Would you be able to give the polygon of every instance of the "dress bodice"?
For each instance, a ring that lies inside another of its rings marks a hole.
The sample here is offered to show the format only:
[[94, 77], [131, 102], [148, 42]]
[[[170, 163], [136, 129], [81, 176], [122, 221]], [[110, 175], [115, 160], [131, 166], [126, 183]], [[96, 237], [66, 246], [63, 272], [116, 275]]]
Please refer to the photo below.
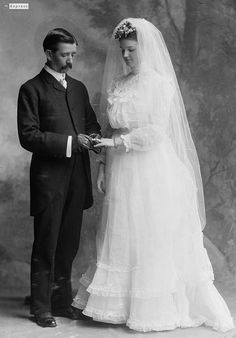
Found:
[[[136, 74], [129, 74], [118, 79], [111, 87], [108, 92], [108, 101], [109, 105], [107, 111], [109, 120], [111, 127], [116, 129], [123, 128], [130, 130], [146, 126], [149, 124], [158, 124], [160, 127], [168, 121], [168, 114], [163, 108], [167, 107], [166, 102], [168, 102], [168, 97], [165, 102], [164, 94], [167, 92], [164, 90], [166, 87], [167, 81], [159, 76], [157, 73], [151, 70], [144, 70]], [[171, 95], [170, 91], [167, 95]]]

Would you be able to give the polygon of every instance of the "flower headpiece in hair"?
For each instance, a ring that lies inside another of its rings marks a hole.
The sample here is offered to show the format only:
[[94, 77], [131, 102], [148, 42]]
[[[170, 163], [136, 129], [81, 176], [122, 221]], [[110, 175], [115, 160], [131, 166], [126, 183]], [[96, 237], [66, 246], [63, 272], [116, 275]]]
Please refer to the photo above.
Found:
[[114, 34], [114, 38], [117, 39], [126, 38], [130, 33], [135, 32], [136, 32], [136, 28], [128, 21], [126, 19], [126, 21], [119, 25], [116, 30]]

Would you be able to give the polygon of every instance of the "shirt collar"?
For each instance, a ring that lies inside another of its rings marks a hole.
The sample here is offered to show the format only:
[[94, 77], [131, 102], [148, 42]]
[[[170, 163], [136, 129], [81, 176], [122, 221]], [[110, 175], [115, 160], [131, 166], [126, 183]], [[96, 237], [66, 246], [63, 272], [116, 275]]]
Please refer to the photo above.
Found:
[[65, 73], [59, 73], [54, 70], [47, 65], [45, 63], [44, 69], [50, 74], [58, 81], [63, 80], [65, 80]]

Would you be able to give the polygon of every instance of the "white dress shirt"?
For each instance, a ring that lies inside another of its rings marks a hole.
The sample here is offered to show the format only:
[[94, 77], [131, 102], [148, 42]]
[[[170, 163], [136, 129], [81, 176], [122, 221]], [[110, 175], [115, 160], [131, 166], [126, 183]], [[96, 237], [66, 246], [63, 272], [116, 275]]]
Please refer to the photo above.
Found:
[[54, 70], [45, 64], [44, 69], [49, 73], [58, 81], [62, 84], [65, 89], [67, 88], [67, 81], [65, 79], [65, 73], [59, 73]]
[[[59, 73], [52, 69], [48, 66], [45, 63], [44, 69], [50, 74], [58, 81], [59, 81], [66, 90], [67, 87], [67, 81], [65, 79], [65, 73]], [[70, 158], [72, 154], [72, 136], [68, 136], [67, 143], [66, 153], [66, 157]]]

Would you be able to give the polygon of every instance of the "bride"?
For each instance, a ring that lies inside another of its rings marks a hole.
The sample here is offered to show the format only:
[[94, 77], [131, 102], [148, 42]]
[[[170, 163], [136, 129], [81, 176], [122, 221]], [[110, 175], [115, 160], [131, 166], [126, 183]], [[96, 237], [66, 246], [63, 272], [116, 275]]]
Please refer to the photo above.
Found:
[[180, 327], [195, 327], [203, 324], [208, 325], [219, 331], [226, 331], [234, 327], [231, 316], [226, 304], [213, 284], [213, 271], [206, 251], [204, 247], [202, 230], [205, 224], [205, 213], [202, 183], [198, 159], [191, 135], [181, 94], [167, 48], [161, 34], [154, 25], [144, 19], [129, 18], [122, 21], [115, 29], [110, 42], [105, 68], [102, 92], [107, 96], [107, 114], [113, 137], [97, 140], [97, 147], [106, 146], [106, 158], [99, 163], [98, 188], [105, 192], [102, 215], [97, 235], [97, 261], [90, 265], [86, 273], [80, 280], [78, 292], [72, 305], [83, 310], [84, 314], [96, 320], [111, 323], [124, 323], [132, 329], [140, 331], [163, 330], [171, 330]]

